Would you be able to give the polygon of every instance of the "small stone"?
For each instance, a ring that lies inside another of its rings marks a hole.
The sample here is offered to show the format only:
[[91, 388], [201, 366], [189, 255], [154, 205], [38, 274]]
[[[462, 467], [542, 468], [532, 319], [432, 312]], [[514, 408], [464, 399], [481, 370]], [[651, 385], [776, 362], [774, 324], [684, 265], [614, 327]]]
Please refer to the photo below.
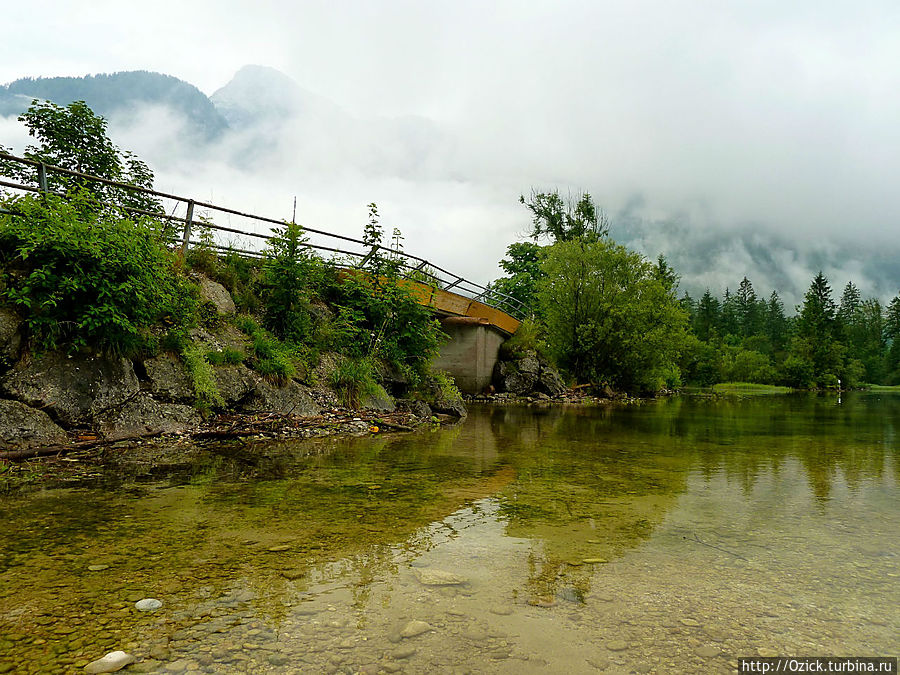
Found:
[[141, 611], [154, 611], [162, 607], [163, 603], [159, 600], [154, 598], [145, 598], [135, 602], [135, 608]]
[[704, 658], [712, 658], [718, 656], [721, 650], [717, 647], [709, 645], [705, 645], [700, 647], [695, 650], [697, 655]]
[[270, 547], [266, 550], [269, 552], [284, 552], [289, 550], [292, 548], [290, 545], [284, 544], [282, 545], [278, 545]]
[[629, 646], [628, 643], [622, 640], [613, 641], [607, 642], [605, 646], [608, 650], [616, 652], [621, 651], [627, 650]]
[[171, 650], [161, 645], [153, 645], [149, 651], [149, 656], [156, 660], [163, 661], [167, 661], [171, 656]]
[[418, 620], [414, 620], [409, 622], [408, 622], [400, 632], [401, 637], [408, 638], [415, 637], [433, 629], [428, 623]]
[[586, 558], [581, 561], [585, 564], [603, 564], [608, 563], [608, 560], [603, 558]]
[[504, 616], [513, 614], [513, 609], [508, 606], [495, 606], [490, 608], [490, 612], [494, 614]]
[[766, 658], [771, 658], [779, 656], [780, 652], [772, 649], [762, 647], [757, 649], [758, 656]]
[[465, 578], [450, 572], [434, 569], [414, 569], [414, 573], [421, 584], [428, 586], [435, 586], [458, 585], [466, 582]]
[[282, 570], [281, 575], [285, 578], [289, 580], [295, 580], [300, 578], [304, 576], [305, 572], [301, 570]]
[[105, 570], [111, 567], [107, 564], [94, 564], [87, 567], [88, 570], [93, 572]]
[[418, 650], [414, 647], [401, 647], [391, 652], [391, 657], [396, 660], [400, 660], [408, 658], [414, 655]]
[[107, 654], [103, 657], [88, 664], [84, 669], [84, 673], [95, 674], [116, 672], [135, 661], [135, 657], [123, 651], [115, 651]]
[[690, 618], [684, 618], [680, 620], [681, 624], [688, 627], [699, 627], [701, 624], [695, 620]]

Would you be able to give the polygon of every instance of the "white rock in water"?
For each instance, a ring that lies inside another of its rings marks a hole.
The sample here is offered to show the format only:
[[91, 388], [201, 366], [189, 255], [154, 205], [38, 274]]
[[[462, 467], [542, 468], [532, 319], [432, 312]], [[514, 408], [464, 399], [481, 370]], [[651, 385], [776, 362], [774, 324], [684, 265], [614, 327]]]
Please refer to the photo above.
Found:
[[114, 651], [97, 660], [90, 663], [84, 668], [84, 672], [92, 674], [116, 672], [135, 661], [135, 657], [123, 651]]
[[433, 629], [428, 623], [420, 620], [414, 620], [407, 623], [405, 627], [401, 630], [400, 635], [405, 638], [415, 637]]
[[162, 603], [160, 600], [152, 598], [145, 598], [135, 603], [135, 608], [141, 611], [154, 611], [162, 607]]
[[464, 584], [467, 579], [453, 573], [435, 569], [421, 569], [417, 568], [413, 570], [420, 583], [429, 586], [443, 586]]

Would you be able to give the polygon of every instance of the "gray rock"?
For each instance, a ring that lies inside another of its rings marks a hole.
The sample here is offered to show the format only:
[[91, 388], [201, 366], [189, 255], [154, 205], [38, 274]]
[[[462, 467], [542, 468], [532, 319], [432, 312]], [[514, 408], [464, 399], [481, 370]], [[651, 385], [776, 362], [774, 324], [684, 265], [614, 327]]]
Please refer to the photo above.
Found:
[[136, 602], [134, 607], [140, 611], [145, 611], [149, 612], [154, 611], [162, 607], [163, 603], [159, 600], [154, 598], [146, 598]]
[[115, 651], [107, 654], [103, 657], [88, 664], [84, 669], [84, 673], [94, 674], [115, 672], [134, 662], [136, 657], [123, 651]]
[[413, 647], [399, 647], [391, 652], [391, 657], [396, 660], [400, 660], [408, 658], [416, 654], [417, 649]]
[[527, 355], [517, 360], [517, 367], [520, 374], [529, 375], [537, 376], [541, 369], [541, 365], [536, 357], [532, 355]]
[[412, 620], [403, 627], [400, 632], [401, 637], [406, 638], [416, 637], [417, 636], [432, 630], [431, 625], [426, 622], [419, 620]]
[[454, 573], [432, 568], [415, 568], [413, 572], [421, 584], [428, 586], [439, 586], [458, 585], [466, 582], [465, 578]]
[[235, 304], [229, 292], [220, 284], [206, 277], [201, 275], [198, 281], [199, 289], [199, 294], [201, 301], [211, 302], [215, 307], [218, 313], [227, 315], [234, 314], [236, 310]]
[[226, 405], [231, 406], [241, 401], [254, 391], [261, 378], [242, 364], [216, 367], [213, 370], [214, 382]]
[[191, 402], [196, 398], [192, 379], [185, 365], [175, 356], [171, 354], [164, 354], [144, 361], [143, 366], [150, 384], [150, 390], [156, 398], [167, 401], [176, 402]]
[[9, 309], [4, 307], [0, 307], [0, 372], [7, 370], [18, 360], [22, 344], [21, 328], [22, 322], [20, 318], [16, 313]]
[[5, 400], [0, 399], [0, 447], [21, 449], [61, 444], [65, 443], [67, 439], [65, 431], [52, 421], [50, 417], [42, 411], [33, 409], [17, 401]]
[[396, 399], [396, 408], [401, 411], [410, 413], [420, 418], [427, 419], [432, 416], [432, 410], [426, 402], [420, 400], [410, 399]]
[[197, 427], [201, 422], [201, 417], [197, 410], [189, 406], [181, 404], [157, 402], [145, 391], [120, 406], [103, 412], [97, 416], [97, 428], [108, 439], [115, 440], [150, 434], [161, 434], [184, 433]]
[[548, 364], [542, 366], [535, 387], [538, 391], [553, 397], [562, 395], [567, 389], [558, 371]]
[[308, 389], [292, 380], [283, 385], [274, 384], [260, 377], [255, 383], [254, 389], [250, 396], [241, 406], [244, 411], [251, 412], [273, 412], [285, 415], [312, 416], [321, 413], [321, 408], [313, 399]]
[[5, 375], [0, 384], [7, 395], [30, 405], [44, 409], [64, 426], [86, 426], [92, 423], [94, 416], [105, 410], [123, 403], [138, 392], [139, 384], [131, 362], [123, 358], [83, 353], [70, 355], [60, 352], [48, 352], [40, 356], [23, 358]]
[[396, 408], [394, 400], [381, 386], [377, 388], [381, 391], [374, 391], [362, 396], [360, 400], [360, 408], [386, 412], [393, 412]]

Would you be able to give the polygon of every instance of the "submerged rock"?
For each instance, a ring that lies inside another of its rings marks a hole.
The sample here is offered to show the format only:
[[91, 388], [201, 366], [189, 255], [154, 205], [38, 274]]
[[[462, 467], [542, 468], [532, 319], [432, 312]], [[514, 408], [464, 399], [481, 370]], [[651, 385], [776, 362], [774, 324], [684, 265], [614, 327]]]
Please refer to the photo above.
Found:
[[145, 598], [135, 603], [135, 608], [141, 611], [154, 611], [162, 607], [163, 603], [159, 600], [154, 598]]
[[466, 579], [456, 574], [436, 569], [417, 569], [413, 572], [421, 584], [428, 586], [439, 586], [458, 585], [466, 583]]
[[426, 622], [419, 620], [412, 620], [406, 624], [400, 632], [401, 637], [406, 638], [416, 637], [417, 636], [432, 630], [432, 626]]
[[123, 651], [115, 651], [107, 654], [103, 657], [88, 664], [84, 669], [85, 673], [95, 674], [116, 672], [135, 661], [135, 657]]

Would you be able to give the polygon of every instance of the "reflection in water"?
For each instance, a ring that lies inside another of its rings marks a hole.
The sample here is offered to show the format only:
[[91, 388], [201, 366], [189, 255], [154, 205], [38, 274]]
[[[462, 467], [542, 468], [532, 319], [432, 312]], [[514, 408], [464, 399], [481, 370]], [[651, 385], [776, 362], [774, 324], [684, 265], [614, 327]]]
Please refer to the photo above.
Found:
[[[0, 515], [8, 525], [0, 534], [0, 672], [70, 672], [113, 649], [127, 649], [141, 659], [132, 669], [156, 672], [434, 672], [456, 668], [478, 672], [661, 672], [733, 670], [737, 656], [760, 654], [886, 654], [895, 651], [900, 624], [897, 538], [900, 398], [847, 394], [840, 405], [830, 396], [708, 400], [676, 398], [629, 408], [482, 408], [456, 428], [398, 436], [219, 446], [163, 476], [140, 480], [121, 472], [82, 488], [50, 490], [0, 500]], [[145, 596], [160, 598], [165, 606], [154, 614], [138, 613], [132, 604]]]

